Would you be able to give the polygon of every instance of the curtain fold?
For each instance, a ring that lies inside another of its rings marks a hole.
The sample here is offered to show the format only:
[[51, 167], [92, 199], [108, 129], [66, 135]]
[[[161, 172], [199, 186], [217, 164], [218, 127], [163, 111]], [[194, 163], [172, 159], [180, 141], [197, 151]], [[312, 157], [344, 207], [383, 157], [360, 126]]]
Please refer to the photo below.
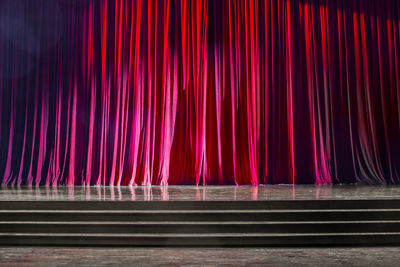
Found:
[[250, 185], [283, 183], [292, 184], [328, 184], [337, 183], [396, 184], [400, 182], [400, 82], [399, 78], [400, 4], [397, 0], [174, 0], [135, 1], [131, 0], [19, 0], [2, 0], [0, 6], [0, 176], [3, 185], [142, 185], [211, 184]]

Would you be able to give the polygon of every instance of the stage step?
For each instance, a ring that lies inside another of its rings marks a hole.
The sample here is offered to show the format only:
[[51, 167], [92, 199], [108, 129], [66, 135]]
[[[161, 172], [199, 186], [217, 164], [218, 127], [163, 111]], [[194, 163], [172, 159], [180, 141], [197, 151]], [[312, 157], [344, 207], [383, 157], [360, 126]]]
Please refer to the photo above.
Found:
[[107, 222], [113, 222], [152, 221], [156, 222], [171, 221], [187, 221], [191, 222], [204, 221], [213, 221], [217, 222], [232, 221], [331, 221], [344, 220], [348, 221], [389, 220], [400, 220], [400, 209], [382, 210], [369, 210], [364, 210], [233, 210], [172, 210], [150, 210], [146, 211], [142, 210], [131, 210], [133, 211], [123, 210], [106, 211], [98, 210], [0, 210], [1, 221], [59, 221], [66, 222], [70, 221]]
[[400, 245], [400, 200], [393, 199], [383, 200], [309, 200], [275, 201], [153, 201], [145, 202], [107, 201], [0, 201], [0, 245], [74, 245], [97, 246], [241, 246], [340, 245]]

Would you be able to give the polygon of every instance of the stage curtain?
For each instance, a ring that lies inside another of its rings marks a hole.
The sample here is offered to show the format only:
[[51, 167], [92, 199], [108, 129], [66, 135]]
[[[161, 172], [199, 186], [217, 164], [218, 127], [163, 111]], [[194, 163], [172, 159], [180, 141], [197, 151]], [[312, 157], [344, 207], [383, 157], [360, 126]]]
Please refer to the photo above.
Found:
[[2, 0], [0, 7], [0, 178], [3, 185], [179, 185], [184, 184], [207, 185], [304, 184], [360, 183], [365, 184], [395, 184], [400, 182], [400, 82], [399, 78], [400, 52], [400, 2], [396, 0], [169, 0], [160, 1], [98, 0]]

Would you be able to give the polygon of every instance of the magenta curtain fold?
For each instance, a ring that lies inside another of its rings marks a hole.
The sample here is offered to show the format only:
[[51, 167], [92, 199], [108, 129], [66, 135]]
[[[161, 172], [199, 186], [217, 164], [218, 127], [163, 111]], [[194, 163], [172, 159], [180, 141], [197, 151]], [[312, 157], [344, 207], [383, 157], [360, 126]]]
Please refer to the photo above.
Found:
[[0, 6], [0, 176], [3, 185], [119, 185], [242, 184], [310, 183], [321, 184], [344, 183], [395, 184], [400, 183], [400, 82], [399, 78], [400, 50], [400, 3], [396, 0], [192, 0], [137, 1], [123, 0], [2, 0]]

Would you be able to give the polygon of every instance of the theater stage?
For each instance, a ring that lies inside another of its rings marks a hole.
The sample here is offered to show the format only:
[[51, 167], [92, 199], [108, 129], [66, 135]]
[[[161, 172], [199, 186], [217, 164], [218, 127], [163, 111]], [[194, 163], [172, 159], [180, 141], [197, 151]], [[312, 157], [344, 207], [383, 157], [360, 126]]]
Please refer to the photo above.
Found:
[[400, 243], [400, 188], [392, 186], [362, 186], [348, 185], [326, 186], [279, 186], [205, 187], [183, 186], [159, 187], [66, 187], [2, 188], [0, 192], [0, 245], [109, 246], [287, 246], [396, 245]]

